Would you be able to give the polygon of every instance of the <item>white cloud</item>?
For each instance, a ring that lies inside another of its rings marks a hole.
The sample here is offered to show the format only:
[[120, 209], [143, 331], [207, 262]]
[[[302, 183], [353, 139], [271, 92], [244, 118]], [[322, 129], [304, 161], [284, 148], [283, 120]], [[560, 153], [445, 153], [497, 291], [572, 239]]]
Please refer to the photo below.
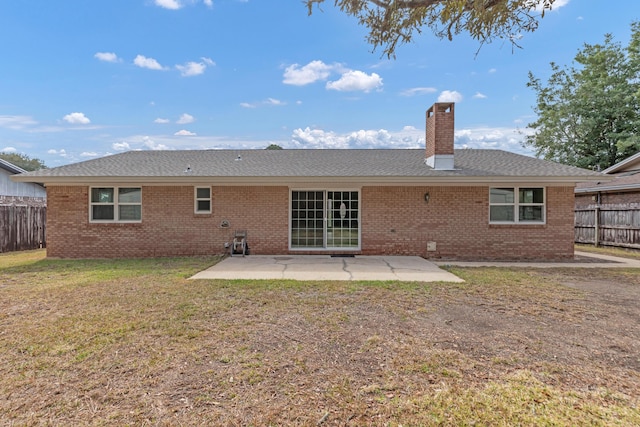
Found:
[[383, 85], [381, 77], [376, 72], [369, 75], [362, 71], [346, 69], [342, 64], [326, 64], [319, 60], [315, 60], [303, 66], [296, 64], [291, 65], [286, 68], [283, 77], [283, 83], [291, 85], [302, 86], [314, 83], [320, 81], [328, 80], [332, 73], [340, 73], [341, 75], [338, 80], [327, 82], [325, 87], [329, 90], [346, 91], [361, 91], [368, 92], [374, 89], [380, 89]]
[[[555, 11], [567, 5], [570, 1], [571, 0], [555, 0], [552, 6], [551, 10]], [[543, 4], [544, 4], [543, 0], [538, 0], [536, 4], [533, 5], [532, 10], [534, 10], [538, 12], [542, 12]]]
[[326, 82], [326, 88], [330, 90], [345, 91], [361, 91], [368, 92], [374, 89], [380, 89], [383, 84], [382, 79], [376, 72], [369, 75], [361, 71], [355, 70], [344, 72], [339, 80]]
[[484, 99], [488, 97], [480, 92], [475, 92], [477, 93], [473, 95], [474, 100], [475, 99]]
[[195, 119], [192, 115], [185, 113], [180, 116], [180, 118], [175, 122], [178, 124], [187, 124], [192, 123], [196, 120]]
[[267, 98], [266, 100], [259, 102], [252, 102], [254, 103], [244, 102], [240, 103], [240, 106], [244, 108], [252, 108], [250, 109], [256, 108], [262, 105], [273, 106], [283, 106], [287, 104], [286, 102], [273, 98]]
[[496, 68], [492, 68], [488, 70], [488, 73], [493, 74], [497, 72], [497, 69]]
[[521, 131], [515, 128], [497, 128], [480, 127], [476, 128], [462, 129], [455, 131], [455, 144], [456, 148], [482, 149], [498, 149], [528, 155], [532, 154], [530, 151], [522, 147], [522, 142], [526, 136]]
[[459, 92], [455, 91], [454, 91], [444, 90], [446, 91], [442, 91], [438, 98], [437, 102], [461, 102], [463, 98], [463, 97]]
[[403, 96], [409, 97], [413, 96], [430, 94], [436, 92], [437, 90], [436, 88], [428, 87], [415, 87], [417, 88], [413, 88], [407, 89], [401, 92], [400, 95]]
[[156, 5], [166, 9], [175, 10], [179, 9], [183, 6], [182, 5], [178, 0], [153, 0]]
[[325, 80], [329, 77], [331, 73], [336, 67], [336, 65], [328, 65], [319, 60], [315, 60], [301, 67], [299, 64], [293, 64], [285, 69], [283, 83], [291, 85], [301, 86], [317, 82], [318, 81]]
[[97, 152], [83, 152], [79, 155], [82, 157], [95, 157], [99, 155]]
[[[181, 9], [185, 5], [179, 0], [154, 0], [154, 4], [158, 6], [166, 9], [175, 10]], [[213, 6], [213, 0], [203, 0], [203, 4], [210, 8], [214, 7]], [[192, 0], [191, 0], [190, 3], [196, 3]], [[244, 2], [248, 0], [239, 0]]]
[[202, 62], [198, 62], [192, 61], [187, 63], [183, 65], [176, 65], [176, 67], [181, 73], [182, 77], [188, 77], [203, 74], [207, 67], [208, 66], [214, 66], [215, 62], [210, 59], [211, 58], [202, 57]]
[[49, 154], [53, 155], [57, 155], [61, 157], [68, 157], [68, 155], [65, 149], [55, 150], [57, 149], [50, 149], [46, 152]]
[[115, 53], [109, 52], [98, 52], [93, 56], [96, 58], [101, 61], [108, 62], [113, 62], [111, 63], [119, 62], [121, 61]]
[[33, 118], [29, 116], [7, 115], [0, 115], [0, 127], [6, 128], [14, 130], [20, 130], [26, 127], [38, 124]]
[[190, 131], [186, 130], [183, 129], [173, 134], [176, 136], [196, 136], [197, 134]]
[[[425, 147], [425, 129], [418, 129], [412, 126], [405, 126], [399, 131], [391, 131], [383, 129], [377, 130], [364, 130], [342, 133], [309, 128], [299, 128], [294, 130], [291, 136], [291, 144], [292, 148], [315, 149], [354, 149], [391, 148], [402, 149], [417, 148], [421, 149]], [[498, 128], [480, 127], [476, 128], [461, 129], [455, 132], [454, 143], [456, 148], [479, 149], [499, 149], [531, 156], [532, 152], [522, 147], [521, 143], [525, 136], [518, 128]]]
[[148, 58], [142, 55], [137, 55], [133, 62], [136, 66], [153, 70], [163, 70], [164, 68], [159, 62], [152, 58]]
[[154, 150], [169, 150], [170, 148], [166, 145], [161, 143], [157, 143], [152, 139], [148, 136], [144, 136], [143, 138], [142, 136], [142, 141], [143, 145], [149, 149]]
[[154, 121], [154, 123], [161, 124], [165, 124], [170, 123], [170, 121], [169, 119], [161, 118], [156, 118]]
[[14, 147], [8, 146], [0, 150], [0, 152], [9, 153], [16, 153], [17, 151], [18, 150]]
[[90, 119], [83, 114], [85, 113], [78, 112], [74, 112], [69, 114], [68, 114], [63, 117], [63, 120], [71, 124], [88, 124], [90, 123]]
[[112, 144], [112, 149], [116, 151], [126, 151], [131, 149], [129, 143], [122, 141], [124, 142], [116, 142]]
[[424, 132], [409, 126], [404, 128], [401, 132], [390, 132], [384, 129], [374, 130], [361, 130], [340, 134], [335, 132], [318, 129], [312, 129], [308, 127], [304, 129], [295, 129], [291, 137], [293, 145], [297, 148], [307, 148], [324, 149], [331, 148], [335, 149], [362, 148], [418, 148], [424, 146]]
[[268, 105], [277, 106], [281, 106], [286, 105], [286, 103], [280, 100], [272, 98], [268, 98], [264, 103]]

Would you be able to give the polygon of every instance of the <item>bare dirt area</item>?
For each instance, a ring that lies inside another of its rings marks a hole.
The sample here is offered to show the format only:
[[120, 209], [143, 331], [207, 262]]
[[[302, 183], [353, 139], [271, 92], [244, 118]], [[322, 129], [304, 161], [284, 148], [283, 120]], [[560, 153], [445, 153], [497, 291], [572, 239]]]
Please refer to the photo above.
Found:
[[466, 280], [464, 284], [373, 282], [186, 281], [194, 261], [173, 261], [171, 265], [116, 266], [98, 263], [81, 266], [46, 262], [32, 267], [0, 269], [0, 425], [311, 425], [530, 425], [551, 424], [630, 425], [639, 424], [640, 378], [640, 270], [456, 268], [451, 270]]
[[[448, 321], [457, 338], [452, 344], [453, 348], [467, 347], [471, 353], [481, 358], [491, 357], [517, 361], [525, 366], [548, 364], [555, 365], [559, 368], [549, 379], [556, 380], [555, 385], [590, 389], [615, 384], [623, 391], [637, 395], [640, 390], [638, 373], [640, 369], [640, 275], [633, 271], [576, 269], [527, 270], [530, 278], [542, 278], [546, 285], [539, 284], [540, 292], [528, 286], [524, 288], [517, 286], [502, 298], [487, 288], [477, 288], [457, 304], [451, 304], [441, 310], [439, 315], [452, 318]], [[556, 289], [544, 289], [547, 285]]]

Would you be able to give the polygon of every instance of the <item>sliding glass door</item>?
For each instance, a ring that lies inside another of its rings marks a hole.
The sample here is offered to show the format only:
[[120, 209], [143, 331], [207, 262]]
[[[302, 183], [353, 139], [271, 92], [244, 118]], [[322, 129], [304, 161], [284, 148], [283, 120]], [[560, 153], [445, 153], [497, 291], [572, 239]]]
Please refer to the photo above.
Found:
[[359, 212], [360, 208], [358, 191], [325, 190], [302, 191], [294, 189], [291, 193], [290, 222], [290, 240], [292, 249], [359, 249], [360, 243]]

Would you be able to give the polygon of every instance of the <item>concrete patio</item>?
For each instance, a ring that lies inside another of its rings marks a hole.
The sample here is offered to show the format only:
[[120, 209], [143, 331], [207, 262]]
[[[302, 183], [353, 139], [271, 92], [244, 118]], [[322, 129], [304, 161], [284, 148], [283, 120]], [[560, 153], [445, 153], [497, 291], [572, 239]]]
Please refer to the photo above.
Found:
[[280, 279], [301, 280], [354, 280], [365, 281], [370, 280], [393, 281], [431, 281], [464, 282], [460, 278], [440, 268], [433, 263], [417, 256], [373, 256], [333, 257], [326, 255], [288, 255], [274, 256], [253, 255], [244, 257], [229, 257], [206, 270], [196, 274], [190, 279]]

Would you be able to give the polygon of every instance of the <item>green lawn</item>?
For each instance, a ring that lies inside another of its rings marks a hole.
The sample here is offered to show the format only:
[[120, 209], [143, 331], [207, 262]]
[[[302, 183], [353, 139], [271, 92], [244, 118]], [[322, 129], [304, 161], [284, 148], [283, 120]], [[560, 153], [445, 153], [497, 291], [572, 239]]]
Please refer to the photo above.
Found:
[[[638, 315], [637, 293], [640, 271], [630, 270], [581, 273], [578, 269], [542, 270], [482, 268], [452, 270], [467, 283], [330, 282], [187, 280], [189, 276], [219, 261], [212, 257], [130, 260], [48, 260], [41, 251], [0, 254], [0, 425], [219, 425], [240, 426], [297, 425], [451, 426], [468, 425], [639, 425], [640, 367], [637, 324], [624, 324]], [[611, 280], [624, 285], [630, 305], [620, 305], [620, 301], [602, 301], [594, 287]], [[574, 286], [580, 281], [591, 284], [588, 289]]]

